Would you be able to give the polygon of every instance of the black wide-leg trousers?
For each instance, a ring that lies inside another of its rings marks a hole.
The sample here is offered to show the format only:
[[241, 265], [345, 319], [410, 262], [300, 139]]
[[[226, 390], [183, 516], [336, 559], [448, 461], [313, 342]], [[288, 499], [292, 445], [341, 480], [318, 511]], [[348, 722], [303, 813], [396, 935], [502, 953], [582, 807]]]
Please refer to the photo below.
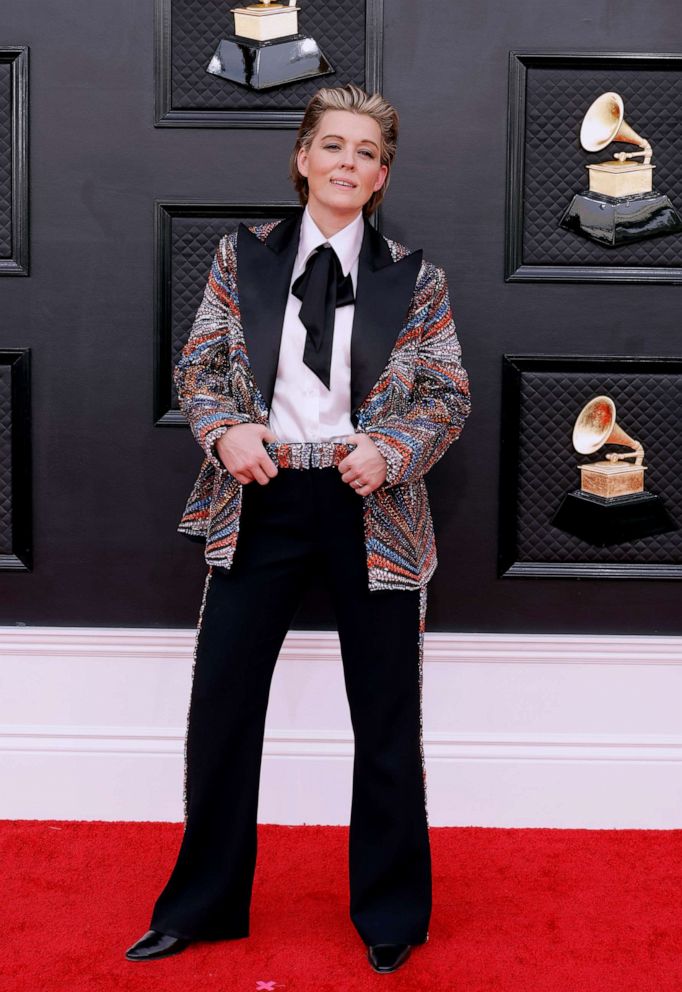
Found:
[[308, 582], [327, 582], [337, 622], [355, 746], [349, 842], [350, 917], [365, 943], [421, 943], [427, 939], [431, 907], [431, 868], [421, 730], [420, 590], [369, 590], [363, 527], [363, 501], [333, 468], [283, 469], [263, 487], [254, 482], [244, 486], [241, 522], [235, 557], [230, 570], [209, 567], [198, 625], [186, 743], [184, 834], [175, 867], [152, 912], [151, 929], [189, 939], [224, 939], [248, 936], [251, 894], [256, 861], [258, 794], [265, 720], [272, 674], [284, 639]]

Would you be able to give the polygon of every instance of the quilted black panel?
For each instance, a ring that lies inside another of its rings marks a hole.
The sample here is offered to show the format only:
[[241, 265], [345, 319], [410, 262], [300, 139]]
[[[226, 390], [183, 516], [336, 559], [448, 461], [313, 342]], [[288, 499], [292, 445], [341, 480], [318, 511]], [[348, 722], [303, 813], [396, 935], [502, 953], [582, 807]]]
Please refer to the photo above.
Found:
[[11, 404], [11, 367], [0, 365], [0, 555], [12, 553], [12, 491], [11, 446], [12, 415]]
[[9, 63], [0, 63], [0, 258], [9, 258], [12, 254], [12, 145], [11, 122], [11, 81], [12, 69]]
[[645, 488], [661, 496], [676, 523], [682, 528], [682, 445], [679, 439], [679, 426], [682, 416], [682, 376], [668, 372], [645, 374], [610, 372], [553, 372], [528, 371], [522, 372], [518, 464], [518, 488], [516, 494], [508, 493], [502, 498], [516, 499], [517, 517], [517, 560], [521, 562], [682, 564], [682, 529], [607, 548], [596, 548], [551, 526], [550, 522], [566, 491], [580, 488], [578, 464], [603, 459], [604, 449], [592, 456], [579, 456], [571, 445], [574, 420], [586, 402], [598, 394], [606, 394], [615, 401], [617, 422], [632, 437], [641, 441], [645, 450]]
[[584, 114], [593, 100], [603, 92], [614, 91], [623, 97], [626, 121], [653, 145], [654, 189], [668, 194], [677, 210], [682, 214], [682, 170], [680, 166], [682, 151], [682, 69], [652, 69], [644, 66], [640, 68], [557, 68], [529, 67], [527, 75], [523, 255], [524, 265], [616, 265], [650, 267], [679, 266], [682, 252], [682, 234], [671, 235], [613, 248], [606, 248], [559, 227], [559, 222], [574, 193], [588, 188], [586, 164], [607, 160], [618, 150], [633, 151], [636, 146], [613, 143], [600, 153], [588, 153], [580, 146], [578, 135]]
[[299, 30], [315, 38], [323, 53], [335, 69], [335, 73], [290, 84], [271, 91], [256, 92], [208, 73], [206, 69], [219, 41], [234, 32], [234, 20], [229, 8], [246, 4], [228, 3], [223, 0], [170, 0], [172, 17], [171, 62], [171, 106], [175, 110], [303, 111], [312, 94], [323, 85], [341, 85], [350, 81], [365, 87], [365, 0], [335, 0], [334, 4], [306, 1], [299, 12]]
[[[187, 339], [205, 287], [214, 253], [221, 236], [231, 232], [239, 224], [238, 220], [219, 218], [190, 218], [174, 217], [172, 223], [171, 250], [171, 359], [174, 366]], [[177, 397], [173, 386], [173, 408], [178, 409]]]
[[[218, 218], [176, 217], [172, 218], [171, 251], [171, 359], [174, 366], [188, 337], [203, 294], [215, 250], [222, 235], [231, 233], [242, 222], [249, 225], [267, 222], [264, 218], [252, 218], [245, 216], [238, 218]], [[172, 409], [179, 409], [176, 392], [173, 385], [172, 394]]]

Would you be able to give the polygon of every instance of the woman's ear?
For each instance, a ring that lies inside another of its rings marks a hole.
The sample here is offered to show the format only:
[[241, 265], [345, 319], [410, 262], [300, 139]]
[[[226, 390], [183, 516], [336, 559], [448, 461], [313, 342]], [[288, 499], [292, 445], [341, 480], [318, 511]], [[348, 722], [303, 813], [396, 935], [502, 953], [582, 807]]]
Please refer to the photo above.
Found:
[[388, 168], [384, 163], [380, 168], [374, 187], [374, 193], [381, 189], [384, 184], [386, 177], [388, 173]]
[[299, 151], [297, 155], [297, 165], [299, 173], [303, 176], [307, 178], [307, 168], [308, 154], [306, 150], [302, 147]]

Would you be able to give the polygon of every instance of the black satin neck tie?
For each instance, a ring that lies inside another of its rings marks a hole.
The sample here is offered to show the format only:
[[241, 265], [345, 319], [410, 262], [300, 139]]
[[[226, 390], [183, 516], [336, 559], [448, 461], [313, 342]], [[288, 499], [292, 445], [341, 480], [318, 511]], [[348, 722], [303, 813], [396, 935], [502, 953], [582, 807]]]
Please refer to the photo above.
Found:
[[333, 248], [328, 245], [319, 248], [309, 257], [304, 272], [292, 283], [292, 293], [302, 302], [298, 316], [307, 330], [303, 361], [318, 377], [329, 390], [330, 386], [331, 362], [336, 308], [354, 303], [355, 299], [350, 272], [344, 277], [340, 261]]

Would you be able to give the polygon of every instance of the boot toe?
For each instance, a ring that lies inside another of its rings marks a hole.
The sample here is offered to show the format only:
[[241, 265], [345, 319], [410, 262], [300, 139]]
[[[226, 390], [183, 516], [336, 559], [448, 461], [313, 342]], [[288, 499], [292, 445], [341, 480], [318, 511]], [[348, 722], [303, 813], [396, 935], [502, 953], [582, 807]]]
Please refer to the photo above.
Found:
[[374, 970], [380, 973], [385, 973], [394, 971], [398, 968], [406, 961], [410, 954], [411, 948], [411, 944], [379, 944], [368, 946], [368, 958], [371, 965]]
[[192, 942], [188, 939], [176, 937], [153, 930], [149, 930], [125, 952], [126, 959], [134, 961], [155, 959], [172, 955], [181, 952]]

